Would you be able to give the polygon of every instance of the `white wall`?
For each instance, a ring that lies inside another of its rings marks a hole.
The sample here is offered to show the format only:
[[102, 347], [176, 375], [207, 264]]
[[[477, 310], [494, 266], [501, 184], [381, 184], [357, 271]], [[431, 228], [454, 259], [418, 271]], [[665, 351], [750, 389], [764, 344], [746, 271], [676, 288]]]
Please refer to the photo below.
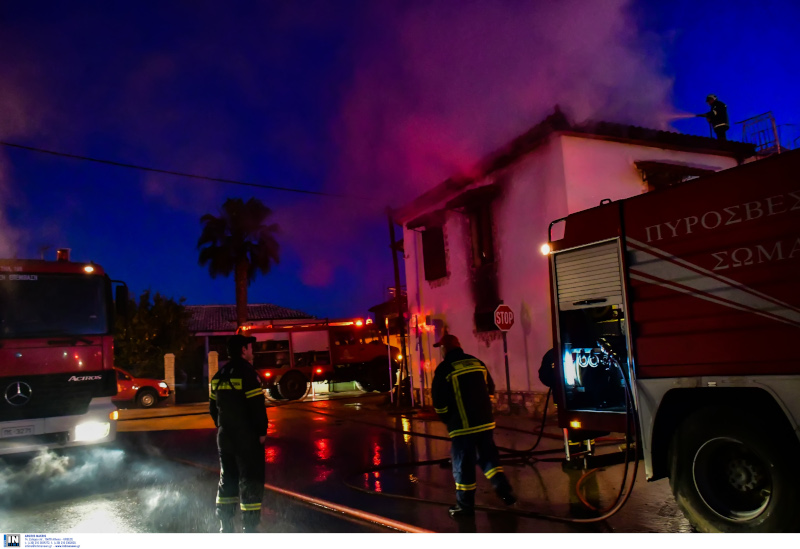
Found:
[[[617, 200], [644, 192], [644, 185], [633, 162], [644, 160], [676, 162], [714, 169], [735, 167], [735, 160], [725, 157], [660, 149], [596, 139], [553, 135], [549, 141], [507, 170], [473, 186], [479, 186], [501, 178], [509, 179], [506, 192], [493, 204], [494, 236], [500, 298], [515, 311], [516, 323], [507, 334], [511, 391], [545, 391], [538, 379], [538, 370], [542, 356], [552, 346], [548, 260], [540, 251], [541, 245], [546, 242], [549, 223], [570, 213], [598, 205], [602, 198]], [[427, 314], [441, 320], [450, 332], [459, 338], [465, 351], [486, 362], [499, 391], [505, 391], [506, 384], [502, 338], [498, 332], [476, 333], [473, 322], [474, 304], [471, 292], [470, 271], [471, 261], [469, 226], [466, 215], [448, 210], [444, 230], [448, 277], [430, 283], [424, 279], [421, 234], [404, 228], [409, 314], [422, 324]], [[422, 330], [420, 338], [412, 326], [410, 337], [411, 370], [415, 375], [414, 385], [418, 388], [420, 364], [424, 367], [428, 385], [441, 356], [432, 345], [439, 333]], [[441, 208], [443, 204], [432, 204], [429, 211]]]

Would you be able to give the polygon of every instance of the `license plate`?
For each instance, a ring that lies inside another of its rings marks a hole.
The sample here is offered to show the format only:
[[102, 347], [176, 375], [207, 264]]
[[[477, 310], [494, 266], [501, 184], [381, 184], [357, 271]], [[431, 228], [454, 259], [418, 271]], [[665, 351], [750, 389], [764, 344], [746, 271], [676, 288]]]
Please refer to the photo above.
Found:
[[34, 428], [31, 424], [27, 426], [23, 426], [3, 428], [0, 433], [0, 437], [4, 438], [9, 437], [13, 437], [30, 435], [34, 435]]

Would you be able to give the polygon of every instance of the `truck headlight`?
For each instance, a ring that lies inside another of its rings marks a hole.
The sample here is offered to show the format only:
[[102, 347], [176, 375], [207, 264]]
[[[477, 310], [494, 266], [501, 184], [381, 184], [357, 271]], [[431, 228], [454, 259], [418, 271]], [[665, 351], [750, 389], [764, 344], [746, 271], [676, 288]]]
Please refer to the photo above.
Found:
[[162, 381], [158, 383], [158, 386], [165, 389], [169, 387], [168, 386], [166, 382], [165, 382]]
[[92, 441], [101, 439], [107, 437], [110, 432], [110, 422], [103, 422], [91, 421], [82, 423], [76, 426], [75, 431], [75, 442], [86, 441]]

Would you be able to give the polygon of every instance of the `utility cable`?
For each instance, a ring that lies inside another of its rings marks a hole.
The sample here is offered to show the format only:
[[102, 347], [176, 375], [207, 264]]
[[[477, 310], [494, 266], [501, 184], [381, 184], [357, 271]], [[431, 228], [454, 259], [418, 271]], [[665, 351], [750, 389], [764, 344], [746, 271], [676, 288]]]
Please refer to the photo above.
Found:
[[272, 190], [338, 198], [368, 200], [363, 197], [351, 196], [340, 194], [281, 186], [254, 183], [224, 178], [215, 177], [150, 167], [134, 164], [67, 153], [23, 145], [0, 141], [0, 145], [30, 151], [62, 157], [143, 171], [201, 180]]

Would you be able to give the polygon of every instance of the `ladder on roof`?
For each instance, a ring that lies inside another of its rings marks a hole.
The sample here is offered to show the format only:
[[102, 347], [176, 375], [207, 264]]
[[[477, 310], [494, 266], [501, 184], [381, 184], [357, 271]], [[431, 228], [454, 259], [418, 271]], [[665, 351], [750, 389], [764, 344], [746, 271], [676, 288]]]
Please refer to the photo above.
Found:
[[749, 143], [755, 145], [757, 154], [763, 156], [774, 154], [780, 154], [782, 151], [778, 129], [773, 115], [770, 111], [736, 123], [742, 125], [742, 142]]

